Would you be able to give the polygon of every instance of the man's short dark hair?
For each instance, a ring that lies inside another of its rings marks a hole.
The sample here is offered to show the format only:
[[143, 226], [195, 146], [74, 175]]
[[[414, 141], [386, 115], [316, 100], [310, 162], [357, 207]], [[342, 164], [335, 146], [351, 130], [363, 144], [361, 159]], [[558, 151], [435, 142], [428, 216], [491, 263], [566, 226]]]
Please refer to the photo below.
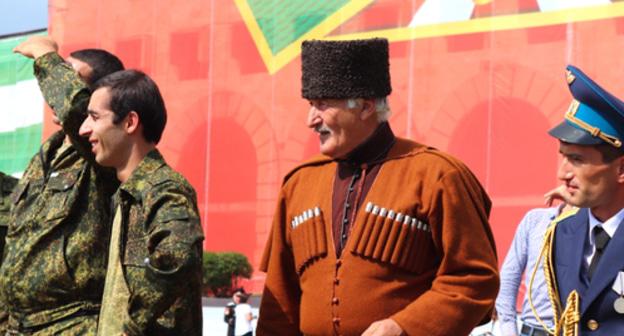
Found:
[[70, 56], [87, 64], [91, 67], [92, 71], [91, 75], [86, 80], [87, 84], [91, 85], [103, 77], [116, 71], [124, 70], [124, 66], [120, 59], [106, 50], [98, 49], [83, 49], [70, 53]]
[[126, 70], [113, 73], [102, 78], [93, 85], [93, 91], [102, 88], [108, 88], [110, 91], [110, 108], [115, 114], [113, 122], [118, 123], [126, 117], [130, 111], [134, 111], [138, 114], [140, 122], [143, 126], [143, 136], [149, 142], [157, 144], [160, 140], [167, 121], [167, 117], [165, 105], [161, 94], [155, 82], [143, 72], [136, 70]]
[[603, 162], [606, 163], [610, 163], [617, 159], [618, 158], [624, 155], [624, 153], [621, 148], [617, 148], [609, 144], [601, 144], [596, 146], [596, 149], [601, 153]]
[[243, 287], [240, 287], [234, 290], [234, 296], [238, 296], [240, 298], [241, 302], [241, 303], [245, 303], [248, 301], [249, 295], [248, 295]]

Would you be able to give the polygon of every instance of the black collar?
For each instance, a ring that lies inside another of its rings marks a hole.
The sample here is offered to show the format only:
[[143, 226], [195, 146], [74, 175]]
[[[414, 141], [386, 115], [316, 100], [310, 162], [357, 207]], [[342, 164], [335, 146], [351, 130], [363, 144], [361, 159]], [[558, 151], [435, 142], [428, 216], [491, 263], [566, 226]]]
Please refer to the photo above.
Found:
[[396, 138], [387, 122], [382, 122], [368, 139], [367, 139], [346, 155], [346, 158], [338, 161], [343, 164], [358, 166], [365, 164], [369, 164], [384, 158], [394, 143]]

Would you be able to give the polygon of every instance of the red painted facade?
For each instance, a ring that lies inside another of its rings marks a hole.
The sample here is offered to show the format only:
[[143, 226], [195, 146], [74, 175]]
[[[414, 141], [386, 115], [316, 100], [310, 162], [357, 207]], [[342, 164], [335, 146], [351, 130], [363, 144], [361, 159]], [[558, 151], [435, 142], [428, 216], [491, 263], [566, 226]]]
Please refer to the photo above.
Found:
[[[64, 55], [73, 50], [88, 47], [104, 48], [120, 56], [128, 68], [139, 68], [151, 75], [160, 86], [168, 108], [169, 120], [160, 148], [170, 164], [185, 175], [197, 190], [206, 239], [205, 250], [244, 252], [257, 268], [268, 233], [281, 179], [291, 168], [318, 150], [317, 140], [304, 124], [308, 104], [300, 96], [300, 60], [298, 56], [270, 75], [255, 41], [236, 4], [230, 1], [113, 0], [106, 2], [70, 0], [50, 0], [50, 32], [60, 44]], [[578, 66], [617, 96], [624, 96], [622, 81], [624, 62], [618, 51], [624, 43], [624, 18], [613, 17], [602, 19], [506, 30], [497, 30], [403, 40], [391, 43], [392, 109], [391, 125], [396, 133], [450, 152], [462, 159], [472, 168], [491, 196], [494, 205], [491, 220], [502, 262], [518, 222], [528, 209], [542, 205], [541, 195], [556, 184], [557, 142], [545, 133], [560, 120], [571, 99], [563, 75], [568, 62]], [[405, 26], [423, 1], [376, 1], [337, 27], [329, 36]], [[504, 1], [504, 6], [495, 2], [475, 7], [474, 18], [496, 14], [515, 15], [537, 10], [535, 1]], [[255, 291], [261, 290], [263, 275], [258, 272], [249, 286]], [[54, 126], [46, 119], [45, 135], [50, 134]]]

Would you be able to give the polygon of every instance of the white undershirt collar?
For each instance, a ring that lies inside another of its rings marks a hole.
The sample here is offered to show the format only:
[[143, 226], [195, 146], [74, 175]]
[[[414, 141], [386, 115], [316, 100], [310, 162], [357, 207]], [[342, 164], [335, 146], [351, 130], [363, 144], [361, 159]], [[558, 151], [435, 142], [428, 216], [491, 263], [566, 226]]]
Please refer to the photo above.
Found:
[[593, 235], [592, 233], [595, 226], [601, 226], [610, 237], [614, 237], [613, 236], [619, 225], [624, 219], [624, 208], [617, 213], [613, 216], [604, 222], [600, 222], [592, 213], [589, 209], [589, 232], [588, 230], [589, 241], [592, 246], [595, 244]]

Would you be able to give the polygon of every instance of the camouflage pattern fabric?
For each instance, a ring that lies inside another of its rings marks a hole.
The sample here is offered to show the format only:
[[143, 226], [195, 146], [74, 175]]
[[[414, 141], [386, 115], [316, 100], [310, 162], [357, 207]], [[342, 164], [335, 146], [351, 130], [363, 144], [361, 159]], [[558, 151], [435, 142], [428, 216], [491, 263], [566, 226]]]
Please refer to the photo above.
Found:
[[93, 330], [95, 330], [97, 326], [97, 315], [83, 315], [81, 316], [75, 316], [55, 322], [47, 326], [40, 327], [33, 331], [26, 329], [21, 332], [19, 331], [15, 332], [13, 331], [6, 334], [12, 336], [16, 335], [23, 336], [49, 336], [54, 335], [73, 336], [94, 335]]
[[126, 182], [122, 184], [114, 198], [116, 203], [121, 207], [122, 227], [120, 254], [122, 265], [130, 294], [128, 305], [129, 320], [124, 326], [124, 330], [129, 336], [140, 335], [202, 335], [201, 298], [201, 265], [203, 232], [200, 223], [194, 190], [184, 178], [169, 167], [157, 150], [153, 150], [145, 157]]
[[9, 212], [11, 203], [9, 197], [11, 193], [15, 187], [18, 181], [18, 179], [0, 172], [0, 256], [4, 248], [4, 242], [8, 225], [9, 225]]
[[[33, 157], [12, 195], [11, 221], [8, 228], [3, 265], [0, 269], [0, 305], [8, 310], [10, 329], [24, 334], [51, 335], [61, 333], [65, 335], [78, 334], [84, 335], [95, 334], [100, 302], [104, 284], [110, 229], [110, 199], [119, 184], [113, 171], [99, 168], [91, 163], [93, 159], [88, 142], [78, 136], [78, 127], [84, 118], [90, 92], [71, 67], [57, 53], [49, 53], [35, 60], [35, 74], [47, 103], [51, 106], [63, 124], [63, 130], [52, 135], [40, 148], [40, 152]], [[66, 137], [71, 140], [71, 144], [64, 144]]]
[[[9, 223], [10, 197], [9, 197], [11, 193], [18, 181], [18, 179], [0, 172], [0, 255], [3, 253], [6, 234]], [[8, 318], [8, 314], [5, 310], [0, 308], [0, 336], [6, 330]]]

